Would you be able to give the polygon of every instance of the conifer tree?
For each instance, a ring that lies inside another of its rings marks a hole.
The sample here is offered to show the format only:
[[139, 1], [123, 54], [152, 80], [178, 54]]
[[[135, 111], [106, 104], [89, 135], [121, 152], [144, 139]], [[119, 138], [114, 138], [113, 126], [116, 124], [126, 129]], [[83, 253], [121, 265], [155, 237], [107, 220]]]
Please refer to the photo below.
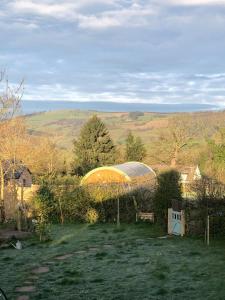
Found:
[[116, 148], [113, 142], [105, 125], [102, 120], [95, 115], [90, 118], [88, 122], [83, 126], [81, 130], [80, 135], [77, 140], [74, 141], [74, 152], [76, 156], [76, 164], [79, 171], [80, 175], [83, 175], [94, 168], [106, 165], [114, 164], [116, 157]]
[[154, 201], [154, 212], [156, 215], [157, 221], [162, 224], [165, 225], [167, 224], [167, 220], [168, 208], [171, 208], [173, 199], [174, 200], [178, 201], [182, 201], [182, 193], [180, 181], [180, 175], [177, 171], [172, 169], [158, 175], [157, 180], [158, 181], [157, 188], [155, 192]]
[[126, 161], [142, 161], [146, 156], [146, 150], [144, 145], [140, 137], [136, 137], [136, 139], [130, 131], [129, 133], [126, 140], [126, 150], [125, 157]]

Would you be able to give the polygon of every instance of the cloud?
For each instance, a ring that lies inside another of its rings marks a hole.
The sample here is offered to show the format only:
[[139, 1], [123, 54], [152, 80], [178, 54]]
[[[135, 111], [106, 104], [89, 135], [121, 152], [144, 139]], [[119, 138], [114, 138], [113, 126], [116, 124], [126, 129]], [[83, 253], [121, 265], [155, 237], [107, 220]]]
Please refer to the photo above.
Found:
[[10, 79], [17, 83], [23, 77], [27, 78], [26, 99], [42, 99], [106, 101], [178, 103], [199, 102], [211, 102], [224, 103], [225, 69], [224, 51], [225, 45], [225, 9], [221, 6], [225, 1], [209, 0], [93, 0], [0, 0], [0, 36], [1, 42], [0, 65], [10, 70]]
[[212, 104], [225, 108], [225, 74], [208, 74], [204, 77], [200, 77], [199, 74], [163, 73], [124, 73], [106, 77], [99, 75], [99, 81], [103, 86], [92, 84], [94, 77], [90, 74], [83, 83], [79, 85], [75, 85], [67, 83], [45, 84], [41, 84], [37, 86], [30, 85], [26, 86], [24, 100], [41, 100], [46, 99], [50, 100], [85, 101], [103, 101], [125, 103], [156, 103], [177, 104], [181, 103]]
[[60, 17], [58, 18], [64, 17], [71, 16], [71, 12], [72, 14], [74, 9], [75, 5], [70, 2], [66, 2], [62, 4], [60, 4], [49, 2], [49, 3], [44, 1], [22, 0], [16, 0], [8, 4], [8, 8], [11, 10], [16, 13], [33, 14], [47, 16], [56, 17]]
[[225, 0], [169, 0], [169, 2], [169, 3], [177, 5], [192, 6], [211, 5], [214, 5], [212, 6], [219, 5], [225, 5]]
[[[35, 0], [15, 0], [10, 2], [6, 6], [6, 10], [8, 14], [13, 13], [17, 15], [33, 15], [62, 20], [66, 22], [72, 22], [77, 23], [80, 28], [102, 29], [105, 28], [123, 26], [123, 25], [131, 27], [145, 25], [148, 23], [146, 18], [155, 13], [152, 6], [148, 4], [141, 5], [134, 1], [129, 2], [125, 1], [111, 0], [83, 0], [77, 1], [65, 0], [63, 3], [61, 2], [46, 0], [39, 1]], [[98, 5], [98, 9], [96, 10], [96, 5]], [[96, 12], [92, 14], [91, 10]]]
[[143, 6], [133, 3], [130, 7], [117, 10], [107, 11], [97, 15], [81, 16], [79, 18], [79, 27], [83, 28], [100, 29], [112, 27], [125, 26], [132, 27], [146, 25], [148, 24], [147, 17], [155, 15], [156, 11], [153, 7], [147, 5]]

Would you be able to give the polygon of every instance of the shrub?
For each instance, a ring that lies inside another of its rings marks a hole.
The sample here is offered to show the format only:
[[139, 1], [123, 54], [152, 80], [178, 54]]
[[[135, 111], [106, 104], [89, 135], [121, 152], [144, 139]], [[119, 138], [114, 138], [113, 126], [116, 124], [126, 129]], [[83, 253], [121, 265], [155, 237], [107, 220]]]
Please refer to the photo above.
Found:
[[172, 207], [172, 202], [173, 200], [182, 201], [182, 197], [180, 181], [180, 177], [179, 173], [175, 170], [170, 170], [160, 174], [157, 178], [158, 183], [154, 198], [154, 212], [155, 212], [158, 223], [162, 224], [163, 226], [167, 226], [167, 224], [168, 208]]
[[95, 210], [97, 209], [89, 208], [86, 214], [86, 218], [85, 218], [87, 222], [88, 223], [93, 224], [97, 223], [99, 216], [97, 211]]

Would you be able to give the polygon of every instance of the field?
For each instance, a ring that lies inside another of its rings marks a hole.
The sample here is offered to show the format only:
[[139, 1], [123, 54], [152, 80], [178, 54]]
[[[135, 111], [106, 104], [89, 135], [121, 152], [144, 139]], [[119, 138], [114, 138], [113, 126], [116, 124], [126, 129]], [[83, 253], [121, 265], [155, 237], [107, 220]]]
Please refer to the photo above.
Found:
[[93, 111], [66, 110], [60, 110], [58, 111], [50, 111], [26, 116], [28, 131], [35, 136], [46, 136], [51, 138], [63, 152], [62, 156], [66, 156], [70, 162], [73, 157], [72, 148], [73, 150], [73, 140], [78, 137], [82, 126], [93, 114], [97, 114], [103, 121], [106, 125], [118, 149], [123, 153], [125, 141], [128, 133], [131, 130], [133, 134], [142, 138], [147, 150], [147, 156], [145, 162], [150, 165], [169, 160], [167, 154], [162, 158], [158, 157], [161, 152], [160, 143], [162, 143], [161, 137], [168, 134], [169, 122], [172, 117], [177, 116], [181, 116], [184, 121], [184, 127], [187, 127], [192, 137], [191, 141], [188, 146], [183, 149], [180, 164], [194, 164], [199, 163], [199, 154], [206, 145], [206, 140], [213, 136], [219, 127], [225, 126], [225, 111], [213, 112], [183, 113], [177, 114], [149, 113], [148, 112], [136, 119], [132, 119], [129, 113], [95, 112]]
[[[136, 300], [143, 299], [225, 299], [225, 271], [222, 265], [225, 263], [224, 242], [220, 241], [214, 241], [209, 248], [200, 239], [182, 238], [175, 237], [169, 238], [157, 238], [163, 235], [155, 226], [140, 224], [138, 225], [123, 225], [119, 230], [113, 225], [96, 225], [92, 226], [84, 225], [53, 226], [52, 230], [53, 238], [49, 243], [40, 244], [34, 239], [23, 241], [23, 250], [8, 249], [0, 250], [0, 285], [7, 293], [10, 300], [17, 299], [19, 295], [29, 295], [30, 299], [62, 299], [67, 300], [78, 299], [103, 300], [118, 299]], [[30, 292], [20, 291], [28, 288]]]
[[129, 130], [131, 130], [135, 133], [141, 135], [142, 138], [145, 138], [148, 130], [159, 128], [167, 126], [167, 121], [164, 120], [166, 115], [153, 113], [145, 113], [145, 115], [140, 117], [136, 120], [129, 119], [129, 113], [112, 113], [74, 110], [62, 110], [56, 111], [46, 112], [30, 116], [27, 116], [27, 124], [30, 132], [35, 135], [45, 135], [54, 137], [58, 145], [63, 148], [71, 148], [73, 139], [76, 138], [79, 134], [81, 126], [94, 114], [96, 114], [104, 121], [108, 128], [112, 137], [117, 144], [123, 144]]

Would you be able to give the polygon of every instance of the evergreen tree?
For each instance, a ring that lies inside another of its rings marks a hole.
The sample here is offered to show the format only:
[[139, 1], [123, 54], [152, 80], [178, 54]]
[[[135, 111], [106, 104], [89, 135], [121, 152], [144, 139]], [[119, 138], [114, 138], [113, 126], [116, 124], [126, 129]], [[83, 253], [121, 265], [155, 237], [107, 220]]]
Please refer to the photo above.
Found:
[[156, 215], [158, 222], [166, 226], [167, 222], [168, 208], [171, 208], [173, 200], [182, 201], [182, 194], [180, 180], [180, 174], [175, 170], [169, 170], [169, 171], [159, 174], [157, 178], [158, 185], [155, 193], [154, 202], [154, 211]]
[[116, 158], [116, 148], [114, 144], [104, 123], [95, 115], [90, 118], [88, 122], [82, 127], [79, 138], [74, 141], [74, 150], [76, 157], [76, 164], [79, 170], [80, 175], [83, 175], [92, 169], [98, 167], [106, 165], [113, 164]]
[[126, 140], [126, 149], [125, 160], [128, 161], [142, 161], [146, 156], [146, 150], [144, 145], [140, 137], [136, 137], [136, 139], [130, 131], [129, 133]]

